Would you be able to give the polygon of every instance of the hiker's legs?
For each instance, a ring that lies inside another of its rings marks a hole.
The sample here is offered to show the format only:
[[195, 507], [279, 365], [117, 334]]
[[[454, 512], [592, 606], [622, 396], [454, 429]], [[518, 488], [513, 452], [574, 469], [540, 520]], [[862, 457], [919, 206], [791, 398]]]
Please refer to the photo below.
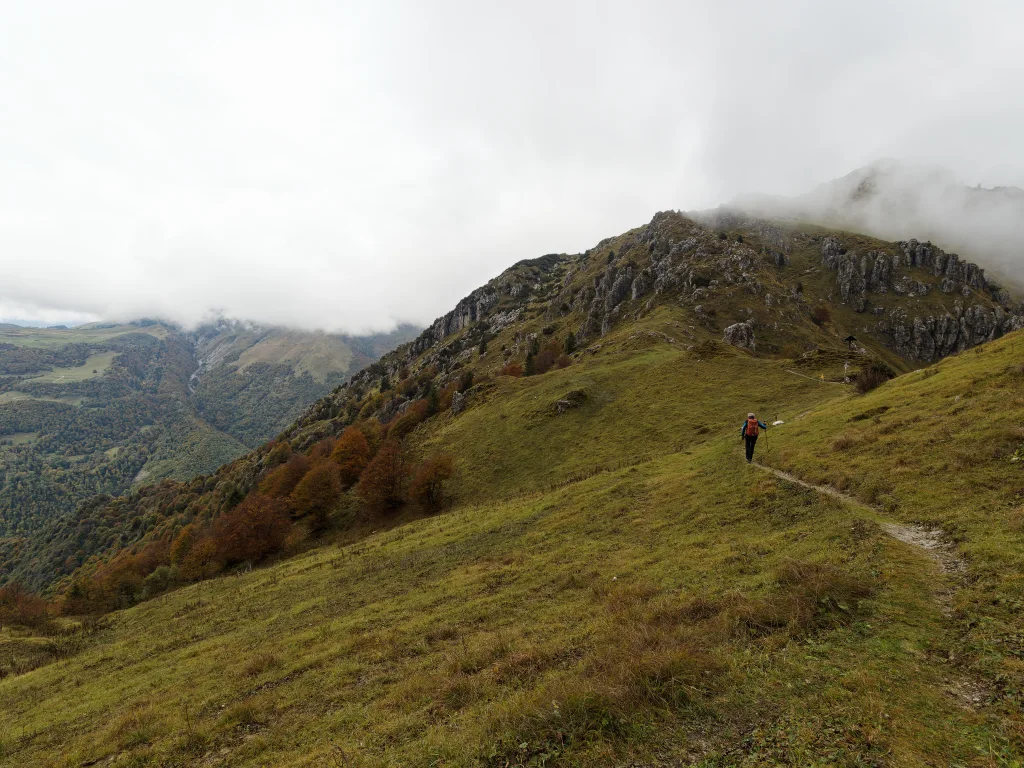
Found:
[[757, 440], [757, 436], [745, 436], [746, 446], [746, 459], [749, 464], [752, 460], [755, 446]]

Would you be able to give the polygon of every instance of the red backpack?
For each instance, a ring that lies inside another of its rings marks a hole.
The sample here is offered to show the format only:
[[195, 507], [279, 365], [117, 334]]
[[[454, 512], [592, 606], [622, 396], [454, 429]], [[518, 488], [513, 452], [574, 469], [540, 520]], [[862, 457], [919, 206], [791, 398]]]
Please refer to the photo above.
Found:
[[759, 434], [759, 425], [756, 418], [748, 418], [746, 423], [745, 434], [747, 436], [752, 436], [757, 437]]

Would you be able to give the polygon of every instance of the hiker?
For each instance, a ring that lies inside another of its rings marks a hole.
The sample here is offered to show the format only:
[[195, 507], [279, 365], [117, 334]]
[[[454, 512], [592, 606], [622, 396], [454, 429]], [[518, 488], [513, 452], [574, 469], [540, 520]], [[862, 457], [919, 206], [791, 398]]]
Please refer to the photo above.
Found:
[[758, 420], [754, 413], [748, 413], [747, 419], [743, 424], [741, 430], [741, 439], [744, 439], [746, 443], [746, 459], [748, 463], [752, 462], [755, 446], [759, 433], [759, 429], [763, 429], [767, 430], [768, 426], [767, 424]]

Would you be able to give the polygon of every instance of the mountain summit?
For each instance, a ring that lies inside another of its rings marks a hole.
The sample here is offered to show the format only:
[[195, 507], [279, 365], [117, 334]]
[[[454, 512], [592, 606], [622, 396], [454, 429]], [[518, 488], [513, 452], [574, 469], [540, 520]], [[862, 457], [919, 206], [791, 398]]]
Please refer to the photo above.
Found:
[[942, 167], [882, 160], [820, 185], [810, 192], [793, 197], [752, 195], [739, 198], [726, 208], [736, 208], [757, 216], [816, 223], [893, 240], [915, 238], [933, 240], [945, 248], [969, 253], [1003, 278], [1018, 285], [1024, 283], [1024, 264], [1020, 261], [1024, 248], [1024, 189], [1010, 186], [984, 188], [963, 183], [953, 171]]

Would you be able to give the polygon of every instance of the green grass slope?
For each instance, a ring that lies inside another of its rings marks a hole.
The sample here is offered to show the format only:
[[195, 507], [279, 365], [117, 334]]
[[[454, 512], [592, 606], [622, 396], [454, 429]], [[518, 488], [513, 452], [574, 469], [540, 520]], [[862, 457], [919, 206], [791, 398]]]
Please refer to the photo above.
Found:
[[[467, 411], [425, 423], [415, 436], [427, 449], [445, 449], [457, 457], [459, 508], [344, 544], [325, 546], [273, 566], [187, 587], [118, 613], [69, 658], [0, 681], [0, 765], [406, 766], [617, 765], [1018, 765], [1023, 743], [1020, 712], [1021, 464], [1011, 460], [1021, 446], [1020, 333], [897, 379], [866, 396], [790, 373], [787, 365], [704, 344], [691, 348], [623, 331], [576, 365], [533, 380], [501, 380], [473, 396]], [[740, 420], [750, 407], [787, 421], [758, 446], [763, 460], [812, 481], [847, 490], [880, 509], [868, 509], [786, 482], [743, 462], [737, 437]], [[889, 537], [878, 523], [890, 520], [941, 525], [955, 541], [968, 567], [962, 580], [943, 577], [927, 553]], [[582, 388], [582, 406], [555, 416], [553, 401]]]
[[958, 663], [987, 682], [987, 694], [1013, 712], [1019, 730], [1024, 677], [1024, 628], [1020, 613], [1024, 603], [1024, 335], [1017, 333], [891, 381], [866, 396], [839, 400], [821, 407], [776, 433], [777, 452], [768, 458], [771, 464], [808, 480], [840, 488], [881, 509], [891, 518], [939, 529], [956, 545], [967, 565], [967, 575], [952, 596], [951, 630], [964, 646]]

